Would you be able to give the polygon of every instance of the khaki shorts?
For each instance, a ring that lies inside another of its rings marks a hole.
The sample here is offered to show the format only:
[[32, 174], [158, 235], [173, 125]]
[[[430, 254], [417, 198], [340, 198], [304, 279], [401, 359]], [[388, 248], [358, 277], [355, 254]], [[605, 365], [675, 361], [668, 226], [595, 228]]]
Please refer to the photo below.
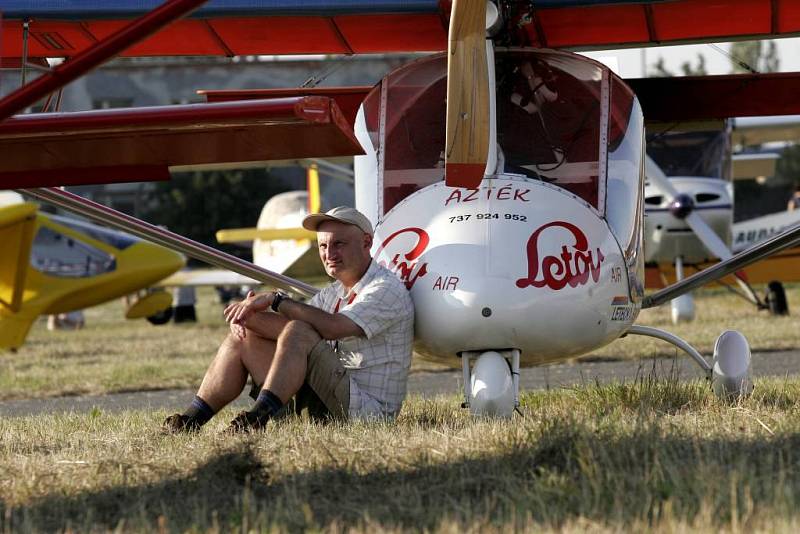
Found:
[[[330, 346], [326, 340], [321, 340], [314, 347], [308, 357], [308, 364], [304, 383], [294, 398], [294, 411], [290, 405], [281, 415], [287, 415], [293, 411], [299, 414], [305, 407], [312, 418], [319, 419], [331, 418], [340, 419], [347, 419], [349, 414], [350, 394], [350, 381], [348, 371], [342, 364], [337, 354]], [[254, 399], [257, 398], [263, 386], [254, 382], [249, 395]]]

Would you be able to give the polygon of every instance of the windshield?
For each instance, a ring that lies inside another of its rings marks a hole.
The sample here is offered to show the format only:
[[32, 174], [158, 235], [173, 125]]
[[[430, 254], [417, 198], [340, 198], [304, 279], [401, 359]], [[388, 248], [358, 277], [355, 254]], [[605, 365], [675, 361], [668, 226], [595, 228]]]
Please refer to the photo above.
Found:
[[647, 136], [647, 153], [661, 168], [667, 176], [690, 176], [720, 178], [727, 177], [730, 164], [728, 157], [729, 151], [729, 134], [723, 129], [700, 131], [678, 131], [674, 130], [655, 133]]
[[[587, 58], [566, 52], [536, 49], [499, 49], [495, 54], [498, 172], [514, 173], [557, 185], [579, 197], [604, 216], [606, 207], [605, 156], [611, 156], [613, 169], [623, 168], [615, 191], [625, 190], [623, 204], [630, 207], [612, 226], [620, 231], [620, 241], [628, 244], [633, 230], [631, 218], [638, 184], [642, 131], [641, 112], [631, 91], [605, 67]], [[415, 61], [389, 74], [365, 99], [364, 106], [366, 128], [378, 158], [379, 217], [412, 193], [444, 178], [444, 158], [447, 68], [445, 54], [439, 54]], [[603, 117], [601, 103], [604, 99], [611, 104]], [[601, 151], [601, 139], [606, 141]], [[629, 125], [632, 116], [637, 118]]]
[[30, 259], [31, 267], [38, 271], [52, 276], [70, 278], [81, 278], [94, 276], [115, 270], [117, 262], [113, 256], [88, 244], [46, 226], [41, 226], [38, 230], [32, 244]]
[[53, 221], [86, 235], [96, 240], [121, 250], [125, 249], [137, 242], [136, 238], [128, 234], [107, 228], [100, 227], [84, 221], [58, 216], [52, 215], [50, 217]]
[[601, 66], [578, 56], [552, 51], [519, 50], [496, 53], [497, 106], [497, 136], [505, 171], [521, 174], [556, 184], [579, 196], [591, 205], [598, 209], [600, 114], [600, 102], [602, 71]]

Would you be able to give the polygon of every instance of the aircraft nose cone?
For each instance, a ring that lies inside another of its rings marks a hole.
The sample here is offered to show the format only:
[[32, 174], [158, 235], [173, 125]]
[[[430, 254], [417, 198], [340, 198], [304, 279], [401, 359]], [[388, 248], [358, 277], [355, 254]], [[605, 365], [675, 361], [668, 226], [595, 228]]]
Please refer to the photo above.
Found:
[[694, 201], [688, 194], [678, 194], [670, 203], [668, 209], [673, 216], [679, 219], [685, 219], [694, 208]]

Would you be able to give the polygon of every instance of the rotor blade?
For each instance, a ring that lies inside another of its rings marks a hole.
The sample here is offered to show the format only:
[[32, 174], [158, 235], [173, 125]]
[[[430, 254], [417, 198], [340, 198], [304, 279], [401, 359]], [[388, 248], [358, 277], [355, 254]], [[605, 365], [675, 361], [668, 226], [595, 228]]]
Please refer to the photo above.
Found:
[[271, 286], [304, 296], [310, 297], [317, 293], [318, 289], [302, 282], [257, 266], [241, 259], [140, 220], [69, 192], [54, 188], [21, 189], [18, 192], [47, 202], [147, 240], [183, 253], [207, 263], [257, 280]]
[[789, 247], [800, 243], [800, 223], [789, 229], [734, 256], [713, 266], [692, 275], [655, 293], [644, 298], [642, 308], [648, 308], [660, 305], [696, 288], [724, 277], [750, 264], [758, 261]]
[[684, 219], [709, 252], [721, 260], [726, 260], [733, 256], [729, 248], [716, 233], [696, 211], [693, 211]]
[[477, 188], [484, 177], [488, 155], [489, 133], [489, 111], [488, 72], [485, 34], [486, 0], [453, 0], [449, 31], [445, 163], [445, 181], [448, 186], [456, 187]]
[[646, 178], [666, 195], [673, 199], [679, 195], [679, 194], [668, 178], [654, 160], [645, 154], [645, 170]]

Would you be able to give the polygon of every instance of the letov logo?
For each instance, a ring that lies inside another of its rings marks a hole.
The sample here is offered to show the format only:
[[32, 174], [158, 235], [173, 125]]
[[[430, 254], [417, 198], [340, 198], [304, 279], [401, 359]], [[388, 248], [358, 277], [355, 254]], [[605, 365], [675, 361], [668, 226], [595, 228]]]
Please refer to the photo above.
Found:
[[[527, 243], [528, 277], [517, 279], [516, 286], [521, 288], [532, 286], [539, 288], [546, 286], [555, 290], [560, 290], [568, 284], [572, 287], [586, 284], [590, 275], [595, 283], [599, 280], [600, 270], [604, 257], [599, 248], [596, 248], [594, 255], [589, 248], [588, 241], [581, 229], [570, 223], [562, 221], [555, 221], [546, 224], [534, 231]], [[575, 240], [571, 250], [567, 245], [563, 245], [559, 256], [546, 256], [540, 260], [539, 248], [539, 238], [544, 231], [556, 227], [561, 227], [571, 232]]]
[[427, 272], [427, 262], [420, 265], [415, 260], [420, 257], [425, 250], [430, 240], [429, 236], [426, 231], [420, 228], [410, 227], [395, 232], [385, 239], [375, 254], [376, 258], [380, 256], [381, 252], [396, 238], [400, 235], [407, 233], [414, 233], [417, 237], [416, 245], [408, 253], [404, 254], [405, 261], [400, 260], [401, 253], [395, 254], [387, 267], [385, 260], [378, 263], [385, 266], [396, 273], [406, 286], [410, 290], [418, 278], [423, 277]]

